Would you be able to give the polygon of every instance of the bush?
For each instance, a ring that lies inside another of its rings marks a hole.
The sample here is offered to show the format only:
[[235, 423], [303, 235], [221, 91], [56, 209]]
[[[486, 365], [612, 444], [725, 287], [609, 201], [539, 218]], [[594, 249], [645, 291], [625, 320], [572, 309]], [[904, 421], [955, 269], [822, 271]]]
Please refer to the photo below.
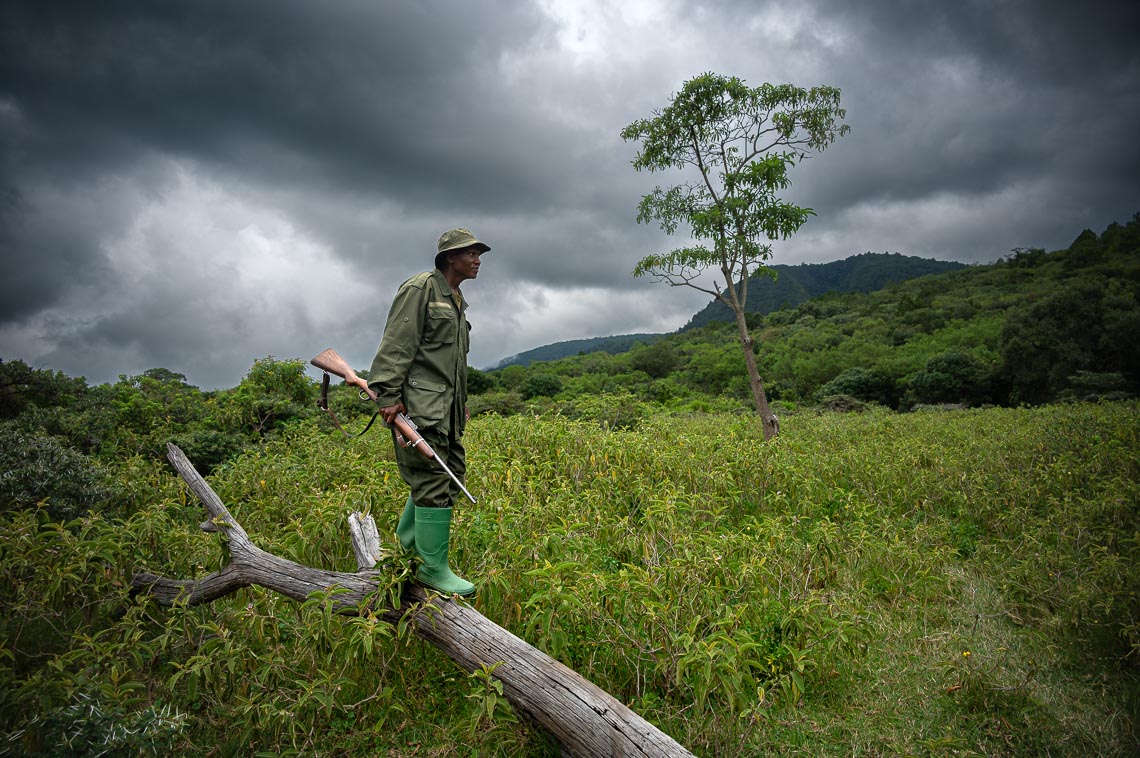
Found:
[[72, 704], [54, 709], [43, 718], [41, 739], [47, 749], [40, 754], [47, 756], [96, 755], [118, 755], [127, 756], [171, 754], [187, 725], [188, 718], [168, 705], [160, 707], [150, 705], [138, 711], [128, 712], [118, 705], [105, 702], [101, 697], [80, 694]]
[[654, 379], [661, 379], [667, 376], [677, 368], [679, 360], [675, 350], [669, 345], [665, 343], [661, 343], [651, 346], [639, 346], [630, 351], [630, 359], [632, 368], [643, 372]]
[[615, 429], [631, 429], [637, 427], [640, 422], [649, 416], [649, 407], [628, 392], [593, 396], [581, 396], [562, 405], [560, 409], [565, 418], [594, 421], [606, 428]]
[[1068, 388], [1062, 392], [1059, 398], [1064, 401], [1080, 401], [1093, 402], [1101, 400], [1117, 400], [1126, 398], [1130, 396], [1129, 383], [1121, 372], [1100, 372], [1080, 371], [1075, 375], [1068, 378]]
[[298, 359], [278, 360], [270, 356], [257, 360], [237, 388], [219, 393], [220, 422], [223, 427], [231, 430], [248, 429], [258, 436], [265, 437], [278, 430], [288, 422], [312, 417], [316, 412], [317, 386], [305, 376], [305, 363]]
[[894, 380], [878, 371], [864, 368], [849, 368], [816, 391], [819, 398], [824, 399], [834, 396], [847, 396], [866, 402], [873, 402], [892, 407], [897, 404], [898, 398]]
[[248, 447], [250, 443], [242, 434], [206, 429], [201, 429], [174, 436], [171, 441], [181, 449], [202, 475], [210, 474], [217, 466], [235, 457]]
[[824, 397], [819, 401], [819, 406], [823, 409], [835, 412], [861, 412], [867, 409], [867, 404], [859, 399], [846, 394], [832, 394]]
[[523, 400], [530, 400], [537, 397], [552, 397], [562, 391], [563, 383], [559, 377], [548, 374], [536, 374], [528, 377], [520, 387], [520, 394]]
[[907, 405], [924, 404], [960, 403], [976, 404], [985, 401], [987, 394], [988, 370], [981, 360], [967, 352], [951, 350], [929, 359], [924, 367], [910, 380], [907, 395]]
[[466, 387], [469, 395], [479, 395], [487, 392], [495, 387], [495, 380], [490, 374], [468, 366], [466, 378]]
[[22, 432], [11, 422], [0, 424], [0, 511], [23, 510], [42, 503], [52, 519], [71, 519], [89, 511], [103, 508], [117, 491], [108, 483], [105, 471], [86, 456], [59, 443], [55, 438]]
[[472, 417], [487, 414], [496, 414], [502, 416], [508, 416], [520, 413], [524, 408], [524, 400], [518, 392], [509, 390], [505, 391], [500, 390], [474, 396], [468, 398], [468, 409]]

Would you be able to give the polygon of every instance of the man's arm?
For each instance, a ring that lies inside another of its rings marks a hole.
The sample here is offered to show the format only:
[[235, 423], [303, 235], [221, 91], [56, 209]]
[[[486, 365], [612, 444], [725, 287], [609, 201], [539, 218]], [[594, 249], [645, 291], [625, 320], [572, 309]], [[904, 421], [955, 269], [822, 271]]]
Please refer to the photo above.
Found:
[[427, 293], [422, 286], [405, 284], [397, 292], [390, 309], [382, 340], [369, 371], [369, 386], [377, 395], [377, 403], [386, 422], [391, 423], [390, 417], [406, 410], [402, 402], [402, 388], [418, 349], [423, 322]]

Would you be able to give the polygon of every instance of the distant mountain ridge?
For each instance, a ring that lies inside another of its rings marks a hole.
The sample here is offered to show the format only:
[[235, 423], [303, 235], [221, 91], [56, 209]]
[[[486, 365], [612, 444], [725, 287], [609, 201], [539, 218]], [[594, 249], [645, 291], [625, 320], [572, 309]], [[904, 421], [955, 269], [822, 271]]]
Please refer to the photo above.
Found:
[[[749, 313], [766, 314], [787, 307], [794, 307], [812, 298], [831, 292], [872, 292], [883, 288], [892, 283], [965, 268], [966, 264], [903, 255], [898, 253], [879, 253], [868, 252], [838, 261], [820, 264], [775, 265], [768, 267], [777, 273], [775, 281], [764, 273], [750, 277], [745, 310]], [[730, 308], [715, 299], [696, 313], [680, 331], [687, 331], [715, 321], [733, 322]]]
[[[749, 283], [746, 312], [765, 314], [786, 307], [793, 307], [814, 297], [831, 292], [872, 292], [893, 283], [964, 268], [966, 264], [903, 255], [898, 253], [876, 253], [869, 252], [834, 262], [819, 264], [776, 265], [769, 267], [778, 273], [775, 282], [767, 275], [752, 276]], [[536, 361], [552, 361], [581, 353], [602, 352], [617, 354], [629, 351], [637, 343], [650, 344], [666, 335], [641, 333], [580, 339], [549, 344], [510, 356], [487, 368], [492, 370], [514, 365], [526, 366]], [[679, 331], [687, 331], [716, 321], [732, 322], [732, 314], [726, 305], [714, 300], [695, 314]]]
[[534, 362], [556, 360], [581, 353], [602, 352], [617, 354], [629, 351], [638, 342], [649, 344], [663, 337], [663, 334], [642, 333], [579, 339], [553, 343], [510, 356], [487, 368], [488, 371], [514, 365], [527, 366]]

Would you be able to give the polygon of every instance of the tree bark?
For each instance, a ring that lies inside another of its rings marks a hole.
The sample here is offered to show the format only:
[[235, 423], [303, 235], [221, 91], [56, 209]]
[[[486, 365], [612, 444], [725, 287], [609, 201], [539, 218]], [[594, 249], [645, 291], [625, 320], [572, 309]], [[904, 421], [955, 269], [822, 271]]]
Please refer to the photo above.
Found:
[[[426, 591], [421, 585], [406, 585], [400, 607], [383, 609], [382, 618], [392, 625], [411, 612], [416, 634], [441, 650], [467, 672], [499, 664], [493, 672], [513, 706], [558, 740], [564, 754], [579, 756], [692, 756], [682, 746], [613, 697], [567, 667], [491, 621], [457, 598], [444, 598]], [[230, 561], [218, 572], [197, 580], [177, 580], [146, 573], [135, 574], [131, 585], [137, 593], [152, 595], [162, 605], [207, 603], [247, 586], [258, 585], [301, 602], [313, 592], [336, 586], [348, 591], [334, 596], [336, 612], [355, 615], [378, 586], [374, 566], [379, 554], [379, 542], [371, 517], [350, 519], [350, 529], [360, 571], [352, 573], [321, 570], [281, 558], [256, 547], [236, 519], [177, 447], [168, 443], [168, 459], [208, 510], [210, 518], [200, 526], [205, 531], [220, 531], [229, 545]]]
[[748, 329], [744, 313], [742, 307], [734, 306], [739, 338], [742, 348], [754, 401], [758, 412], [761, 417], [765, 440], [769, 441], [779, 434], [779, 424], [778, 419], [770, 408], [760, 376], [753, 351], [753, 339]]

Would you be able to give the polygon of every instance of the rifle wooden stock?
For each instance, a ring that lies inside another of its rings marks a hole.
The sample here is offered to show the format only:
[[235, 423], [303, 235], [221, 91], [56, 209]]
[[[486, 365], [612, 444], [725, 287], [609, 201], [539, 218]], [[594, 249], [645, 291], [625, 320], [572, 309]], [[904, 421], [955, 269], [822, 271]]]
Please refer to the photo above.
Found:
[[312, 365], [328, 373], [341, 377], [347, 383], [358, 387], [368, 395], [371, 400], [375, 401], [377, 396], [368, 386], [366, 382], [358, 376], [345, 360], [332, 348], [328, 348], [315, 357], [310, 361]]

